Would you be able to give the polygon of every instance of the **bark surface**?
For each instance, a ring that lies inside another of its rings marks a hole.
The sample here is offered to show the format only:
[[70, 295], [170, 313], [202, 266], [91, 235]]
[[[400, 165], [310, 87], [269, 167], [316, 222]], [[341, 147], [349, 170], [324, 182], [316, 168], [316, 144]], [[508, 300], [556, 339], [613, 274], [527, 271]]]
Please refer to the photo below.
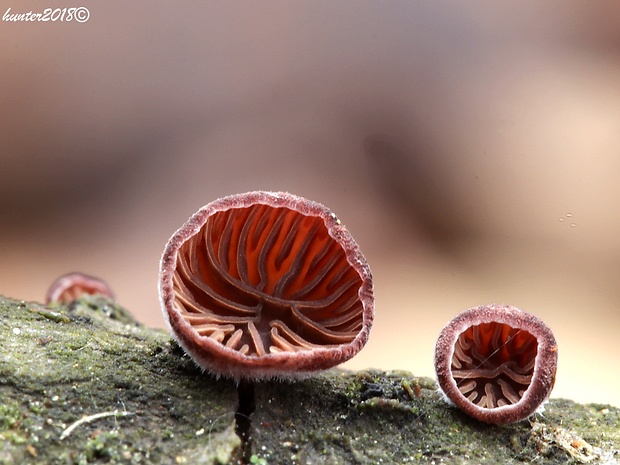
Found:
[[444, 403], [433, 380], [402, 372], [332, 370], [295, 382], [272, 381], [255, 384], [255, 408], [249, 429], [250, 443], [242, 444], [236, 433], [235, 416], [239, 402], [235, 383], [202, 373], [164, 331], [149, 329], [135, 322], [130, 313], [113, 302], [97, 297], [83, 298], [68, 306], [52, 306], [0, 298], [0, 464], [237, 464], [244, 451], [250, 464], [405, 464], [409, 463], [450, 464], [514, 464], [617, 463], [620, 458], [620, 409], [598, 404], [581, 405], [568, 400], [552, 399], [543, 414], [513, 425], [495, 426], [479, 423]]

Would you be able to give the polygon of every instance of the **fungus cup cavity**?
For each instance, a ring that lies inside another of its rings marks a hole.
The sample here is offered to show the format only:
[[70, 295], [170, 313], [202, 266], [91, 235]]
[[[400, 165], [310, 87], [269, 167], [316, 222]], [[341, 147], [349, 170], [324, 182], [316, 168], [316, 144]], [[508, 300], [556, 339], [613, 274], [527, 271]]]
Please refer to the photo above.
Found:
[[525, 419], [535, 412], [549, 396], [554, 385], [557, 365], [558, 349], [553, 333], [542, 320], [515, 307], [494, 304], [470, 309], [458, 315], [445, 326], [438, 337], [435, 352], [435, 367], [439, 385], [449, 401], [477, 420], [495, 424], [511, 423]]
[[50, 287], [46, 295], [45, 301], [47, 305], [52, 302], [69, 303], [79, 298], [84, 295], [90, 295], [99, 294], [114, 300], [114, 294], [106, 283], [101, 279], [78, 272], [73, 272], [64, 275], [55, 280]]
[[164, 250], [160, 265], [159, 293], [164, 316], [176, 340], [199, 366], [215, 374], [241, 379], [289, 378], [332, 367], [353, 357], [366, 343], [374, 316], [374, 304], [371, 271], [357, 244], [335, 215], [322, 205], [288, 193], [266, 192], [251, 192], [219, 199], [201, 208], [171, 237]]

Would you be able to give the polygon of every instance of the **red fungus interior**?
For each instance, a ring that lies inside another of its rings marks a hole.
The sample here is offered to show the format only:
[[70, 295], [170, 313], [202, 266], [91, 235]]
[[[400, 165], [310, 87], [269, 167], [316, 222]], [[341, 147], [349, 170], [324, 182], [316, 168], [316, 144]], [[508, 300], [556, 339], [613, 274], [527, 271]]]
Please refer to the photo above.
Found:
[[518, 403], [531, 382], [538, 346], [536, 338], [525, 330], [513, 328], [505, 324], [493, 322], [470, 327], [460, 334], [456, 342], [451, 368], [452, 375], [461, 393], [473, 403], [484, 408], [492, 408]]
[[362, 328], [362, 305], [358, 293], [363, 279], [348, 262], [342, 246], [331, 237], [322, 218], [304, 215], [288, 208], [277, 208], [260, 204], [249, 207], [230, 209], [210, 216], [202, 229], [180, 247], [174, 279], [175, 306], [200, 334], [249, 356], [286, 351], [294, 351], [344, 344], [353, 340]]

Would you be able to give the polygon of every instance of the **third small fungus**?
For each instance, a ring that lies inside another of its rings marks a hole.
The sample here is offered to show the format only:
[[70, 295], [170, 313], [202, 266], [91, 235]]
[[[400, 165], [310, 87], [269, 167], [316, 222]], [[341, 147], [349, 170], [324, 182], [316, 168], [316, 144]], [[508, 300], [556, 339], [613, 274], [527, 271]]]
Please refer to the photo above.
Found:
[[353, 357], [366, 343], [373, 319], [374, 305], [371, 271], [357, 244], [335, 215], [322, 205], [288, 193], [258, 191], [221, 198], [201, 208], [171, 237], [164, 250], [160, 266], [160, 298], [164, 315], [177, 341], [199, 366], [218, 375], [254, 380], [276, 377], [293, 377], [334, 366]]
[[53, 282], [46, 294], [45, 302], [49, 304], [50, 302], [69, 303], [79, 298], [84, 295], [93, 295], [98, 294], [114, 300], [114, 294], [106, 283], [101, 279], [79, 272], [73, 272], [61, 276]]

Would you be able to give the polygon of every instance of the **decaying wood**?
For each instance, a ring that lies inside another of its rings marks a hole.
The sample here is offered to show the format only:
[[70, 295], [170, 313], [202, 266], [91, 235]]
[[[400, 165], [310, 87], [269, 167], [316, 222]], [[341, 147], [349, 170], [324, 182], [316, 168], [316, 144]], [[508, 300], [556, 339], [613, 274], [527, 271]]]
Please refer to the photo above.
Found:
[[[0, 464], [237, 464], [242, 446], [235, 432], [235, 417], [238, 401], [235, 383], [202, 373], [164, 331], [149, 329], [136, 323], [127, 311], [104, 298], [88, 297], [67, 306], [46, 307], [41, 304], [0, 298]], [[266, 381], [255, 385], [256, 407], [251, 419], [251, 464], [380, 464], [433, 463], [437, 464], [598, 463], [613, 464], [620, 460], [620, 409], [598, 404], [581, 405], [567, 400], [555, 399], [548, 403], [545, 412], [515, 425], [493, 426], [479, 423], [447, 405], [439, 395], [434, 381], [404, 372], [365, 371], [356, 373], [334, 370], [296, 382]]]

